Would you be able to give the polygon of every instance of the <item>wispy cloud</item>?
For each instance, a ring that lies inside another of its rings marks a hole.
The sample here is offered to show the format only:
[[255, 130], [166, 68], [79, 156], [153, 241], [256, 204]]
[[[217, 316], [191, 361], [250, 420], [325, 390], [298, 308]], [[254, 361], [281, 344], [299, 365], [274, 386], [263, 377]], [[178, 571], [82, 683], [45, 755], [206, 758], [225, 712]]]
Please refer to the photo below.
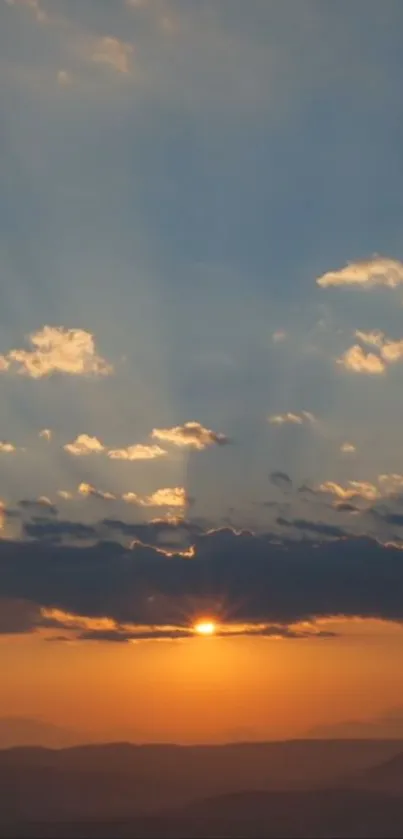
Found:
[[48, 441], [50, 441], [52, 436], [52, 432], [51, 429], [47, 428], [43, 428], [39, 433], [39, 437], [44, 439]]
[[351, 454], [356, 452], [356, 446], [353, 444], [349, 442], [345, 442], [341, 444], [340, 449], [341, 452], [347, 454]]
[[114, 70], [123, 74], [129, 74], [131, 67], [131, 61], [134, 50], [133, 45], [125, 42], [115, 37], [107, 36], [98, 39], [94, 42], [91, 53], [91, 60], [96, 63], [105, 64]]
[[39, 0], [5, 0], [8, 6], [21, 7], [25, 8], [29, 10], [33, 13], [35, 18], [38, 22], [43, 23], [47, 21], [48, 17], [46, 13], [39, 3]]
[[274, 414], [269, 416], [268, 420], [270, 424], [281, 425], [287, 423], [301, 425], [307, 422], [312, 424], [316, 422], [316, 418], [313, 413], [307, 411], [303, 411], [299, 413], [288, 412], [281, 414]]
[[157, 459], [166, 456], [167, 452], [158, 445], [149, 445], [138, 444], [119, 449], [111, 449], [107, 451], [108, 457], [114, 460], [128, 460], [128, 461]]
[[4, 371], [16, 369], [17, 373], [36, 379], [56, 373], [61, 373], [73, 375], [106, 375], [112, 372], [112, 366], [96, 353], [94, 337], [91, 333], [81, 329], [70, 329], [63, 327], [44, 326], [41, 330], [28, 336], [33, 349], [29, 350], [23, 349], [12, 349], [5, 355], [0, 356], [0, 370]]
[[202, 450], [214, 444], [223, 445], [227, 443], [228, 439], [224, 434], [215, 432], [203, 426], [199, 422], [193, 421], [189, 421], [180, 426], [169, 428], [154, 428], [151, 436], [155, 439], [181, 447], [190, 447], [198, 450]]
[[331, 481], [324, 481], [319, 487], [319, 491], [322, 492], [335, 495], [341, 499], [344, 500], [360, 497], [366, 500], [371, 501], [378, 499], [381, 493], [378, 488], [369, 482], [363, 481], [349, 480], [347, 488], [335, 482]]
[[328, 272], [317, 278], [317, 284], [323, 288], [334, 286], [354, 286], [362, 288], [371, 288], [377, 286], [383, 286], [392, 289], [396, 288], [403, 283], [403, 263], [386, 257], [376, 256], [367, 260], [348, 263], [344, 268]]

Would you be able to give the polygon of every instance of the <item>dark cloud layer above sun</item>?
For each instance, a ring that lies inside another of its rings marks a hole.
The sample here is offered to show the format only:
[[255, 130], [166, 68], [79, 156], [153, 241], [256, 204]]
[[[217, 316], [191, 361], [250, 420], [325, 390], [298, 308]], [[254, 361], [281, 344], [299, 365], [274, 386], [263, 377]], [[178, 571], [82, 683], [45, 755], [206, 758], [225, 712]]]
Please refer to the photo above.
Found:
[[[131, 551], [112, 541], [85, 548], [49, 545], [44, 543], [2, 542], [0, 546], [0, 595], [2, 604], [12, 601], [27, 602], [33, 609], [58, 610], [66, 614], [113, 621], [118, 625], [142, 626], [147, 635], [168, 626], [179, 631], [187, 631], [197, 615], [204, 612], [216, 615], [220, 621], [249, 626], [254, 634], [265, 634], [264, 627], [278, 625], [283, 626], [333, 616], [376, 618], [393, 621], [403, 621], [403, 567], [401, 551], [391, 545], [387, 547], [368, 539], [341, 539], [318, 544], [308, 540], [280, 543], [269, 535], [261, 536], [225, 529], [205, 533], [194, 538], [194, 555], [185, 557], [174, 553], [168, 556], [157, 548], [135, 542]], [[7, 620], [15, 632], [15, 615], [2, 606], [2, 632], [7, 631]], [[102, 625], [94, 629], [116, 628]]]

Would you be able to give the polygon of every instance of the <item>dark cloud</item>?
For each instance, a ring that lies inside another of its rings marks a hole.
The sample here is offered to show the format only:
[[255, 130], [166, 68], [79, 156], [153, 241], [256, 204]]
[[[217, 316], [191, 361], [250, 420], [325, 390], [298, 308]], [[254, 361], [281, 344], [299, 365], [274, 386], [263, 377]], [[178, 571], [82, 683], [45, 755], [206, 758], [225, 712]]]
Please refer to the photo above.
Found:
[[285, 473], [281, 471], [274, 471], [269, 474], [269, 479], [272, 484], [278, 487], [283, 490], [288, 491], [292, 490], [292, 486], [293, 486], [291, 478]]
[[[224, 529], [196, 536], [194, 558], [177, 555], [166, 556], [154, 548], [137, 543], [133, 550], [127, 550], [118, 544], [101, 542], [91, 547], [65, 546], [45, 542], [0, 541], [0, 597], [15, 600], [27, 600], [37, 605], [92, 617], [110, 617], [117, 622], [160, 629], [167, 626], [186, 629], [199, 614], [216, 613], [219, 620], [244, 623], [289, 625], [296, 622], [334, 615], [377, 617], [392, 620], [403, 620], [403, 564], [401, 551], [391, 545], [387, 547], [367, 538], [347, 538], [315, 544], [308, 540], [278, 542], [278, 538], [269, 534], [258, 536], [246, 531], [239, 533]], [[316, 531], [334, 534], [326, 525], [308, 523]], [[296, 521], [296, 525], [307, 529], [307, 522]]]
[[97, 537], [97, 529], [90, 525], [79, 522], [67, 521], [60, 520], [54, 521], [50, 521], [45, 518], [39, 517], [23, 524], [23, 532], [25, 536], [33, 539], [47, 541], [57, 543], [65, 539], [78, 541], [83, 540], [95, 540]]
[[40, 623], [41, 618], [40, 607], [36, 604], [25, 599], [13, 598], [4, 598], [0, 596], [0, 634], [14, 634], [30, 632]]
[[198, 524], [194, 522], [180, 520], [176, 522], [160, 520], [150, 522], [136, 523], [129, 523], [116, 519], [109, 519], [105, 518], [100, 522], [100, 526], [104, 529], [113, 531], [123, 536], [130, 537], [133, 539], [137, 539], [146, 544], [168, 549], [172, 549], [172, 545], [180, 547], [191, 544], [197, 536], [202, 534], [203, 528]]
[[276, 520], [277, 524], [283, 527], [295, 528], [295, 529], [308, 532], [315, 533], [323, 537], [334, 538], [339, 539], [348, 535], [348, 532], [339, 526], [321, 522], [315, 522], [303, 519], [296, 519], [288, 520], [282, 517], [278, 517]]
[[50, 502], [45, 498], [40, 498], [38, 499], [23, 499], [18, 502], [18, 504], [22, 509], [34, 514], [35, 513], [43, 515], [45, 510], [48, 516], [58, 516], [58, 509], [55, 505]]
[[353, 513], [357, 513], [361, 510], [356, 506], [350, 503], [351, 502], [341, 501], [333, 505], [333, 509], [337, 510], [339, 512]]

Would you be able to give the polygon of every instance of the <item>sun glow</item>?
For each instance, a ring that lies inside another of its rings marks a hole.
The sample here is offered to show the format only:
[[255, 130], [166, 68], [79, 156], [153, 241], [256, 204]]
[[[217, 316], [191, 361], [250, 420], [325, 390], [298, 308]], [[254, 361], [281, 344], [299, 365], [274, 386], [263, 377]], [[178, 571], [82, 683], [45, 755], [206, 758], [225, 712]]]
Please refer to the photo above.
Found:
[[214, 634], [216, 630], [216, 626], [214, 622], [205, 620], [207, 621], [201, 621], [195, 624], [194, 631], [198, 634], [206, 636], [210, 636]]

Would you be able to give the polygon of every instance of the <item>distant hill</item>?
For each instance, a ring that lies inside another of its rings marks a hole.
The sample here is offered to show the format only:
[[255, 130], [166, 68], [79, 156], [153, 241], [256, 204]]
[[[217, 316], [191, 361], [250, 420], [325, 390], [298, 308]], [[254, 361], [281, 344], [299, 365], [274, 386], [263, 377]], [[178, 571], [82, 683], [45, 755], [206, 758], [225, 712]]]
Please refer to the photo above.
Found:
[[397, 708], [371, 719], [356, 721], [344, 721], [332, 724], [325, 724], [314, 726], [306, 732], [306, 737], [314, 739], [382, 739], [403, 740], [403, 708]]
[[75, 745], [81, 742], [88, 740], [86, 736], [74, 731], [32, 718], [12, 716], [10, 717], [0, 717], [0, 749], [6, 749], [21, 746], [34, 746], [38, 745], [50, 748], [63, 748]]
[[401, 750], [401, 743], [388, 741], [297, 741], [284, 742], [232, 744], [221, 746], [197, 746], [108, 744], [79, 746], [58, 750], [35, 747], [24, 747], [0, 751], [0, 812], [2, 821], [15, 822], [20, 819], [24, 822], [98, 820], [105, 822], [119, 819], [128, 820], [170, 808], [177, 811], [197, 801], [225, 795], [243, 795], [245, 790], [269, 792], [318, 790], [340, 785], [340, 778], [363, 776], [370, 767], [387, 762]]

